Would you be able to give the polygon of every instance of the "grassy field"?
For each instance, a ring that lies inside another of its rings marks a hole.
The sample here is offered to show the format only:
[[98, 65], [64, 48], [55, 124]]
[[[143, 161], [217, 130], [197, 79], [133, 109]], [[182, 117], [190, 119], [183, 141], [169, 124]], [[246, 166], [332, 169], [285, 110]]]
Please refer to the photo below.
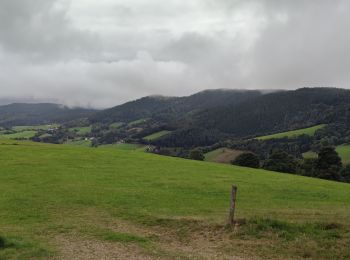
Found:
[[119, 143], [121, 144], [114, 144], [100, 145], [99, 148], [111, 148], [120, 150], [133, 151], [140, 150], [144, 149], [144, 146], [139, 144], [123, 143]]
[[12, 127], [13, 130], [19, 132], [19, 131], [32, 130], [47, 130], [51, 128], [55, 128], [60, 126], [57, 124], [53, 124], [51, 125], [41, 125], [25, 126], [16, 126]]
[[[231, 259], [235, 257], [274, 259], [301, 259], [306, 257], [317, 259], [347, 259], [350, 255], [350, 225], [350, 185], [322, 180], [220, 164], [187, 160], [131, 151], [105, 148], [95, 149], [64, 145], [54, 145], [16, 141], [1, 141], [0, 146], [0, 228], [0, 259], [48, 259], [57, 257], [64, 259], [128, 259], [132, 258], [191, 259]], [[237, 218], [242, 219], [234, 231], [225, 227], [229, 204], [230, 188], [233, 183], [238, 185]]]
[[76, 134], [81, 135], [85, 135], [91, 132], [92, 128], [91, 126], [86, 126], [88, 127], [78, 127], [70, 128], [69, 130], [76, 133]]
[[67, 142], [64, 144], [69, 145], [80, 146], [87, 147], [91, 147], [91, 141], [89, 140], [71, 140]]
[[341, 145], [336, 147], [336, 151], [337, 151], [339, 155], [342, 159], [343, 164], [349, 164], [350, 162], [350, 145]]
[[19, 132], [10, 134], [0, 134], [0, 140], [3, 139], [29, 139], [35, 136], [37, 132], [38, 131], [23, 131]]
[[[342, 160], [343, 164], [349, 164], [350, 162], [350, 145], [341, 145], [336, 147], [336, 151], [337, 151]], [[303, 154], [304, 159], [305, 158], [317, 158], [317, 153], [310, 151]]]
[[142, 138], [145, 140], [150, 141], [155, 140], [159, 138], [169, 134], [170, 132], [171, 134], [171, 131], [163, 130], [164, 131], [160, 131], [152, 134]]
[[242, 151], [230, 149], [228, 148], [218, 148], [218, 149], [211, 151], [205, 154], [205, 161], [211, 162], [226, 163], [228, 164], [232, 162], [236, 157], [242, 153]]
[[117, 129], [124, 125], [124, 123], [120, 122], [116, 122], [111, 124], [110, 123], [109, 128], [113, 129]]
[[306, 135], [313, 136], [317, 130], [321, 129], [326, 126], [323, 124], [319, 125], [317, 125], [312, 127], [301, 129], [290, 131], [279, 133], [274, 134], [265, 136], [257, 137], [254, 139], [263, 140], [276, 139], [281, 138], [285, 138], [285, 137], [289, 138], [293, 138], [304, 134]]
[[142, 118], [144, 119], [139, 119], [131, 122], [129, 123], [128, 124], [129, 127], [133, 127], [143, 123], [149, 120], [148, 118]]

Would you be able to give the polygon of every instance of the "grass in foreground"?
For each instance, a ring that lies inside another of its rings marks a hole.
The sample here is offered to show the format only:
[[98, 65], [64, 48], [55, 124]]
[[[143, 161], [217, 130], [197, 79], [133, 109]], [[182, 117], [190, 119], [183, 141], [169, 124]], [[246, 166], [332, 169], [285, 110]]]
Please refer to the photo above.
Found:
[[80, 140], [70, 140], [64, 144], [68, 145], [79, 146], [87, 147], [91, 147], [91, 140], [87, 140], [84, 139]]
[[305, 134], [306, 135], [313, 136], [317, 130], [321, 129], [327, 125], [324, 124], [320, 124], [322, 125], [317, 125], [312, 127], [301, 129], [290, 131], [279, 133], [274, 134], [265, 136], [257, 137], [254, 139], [263, 140], [275, 139], [284, 138], [294, 138], [301, 135]]
[[120, 143], [118, 144], [114, 144], [100, 145], [99, 148], [113, 148], [119, 150], [133, 151], [142, 150], [144, 149], [144, 146], [139, 144], [124, 143]]
[[162, 130], [164, 131], [160, 131], [152, 134], [142, 138], [145, 140], [150, 141], [151, 141], [155, 140], [166, 135], [170, 134], [171, 132], [172, 131]]
[[[172, 158], [124, 150], [110, 149], [90, 149], [82, 147], [43, 144], [15, 141], [2, 141], [0, 147], [0, 188], [2, 192], [0, 199], [0, 235], [6, 238], [15, 237], [27, 246], [21, 248], [0, 250], [0, 258], [8, 257], [30, 259], [49, 258], [53, 253], [66, 252], [65, 245], [83, 250], [82, 245], [88, 244], [92, 247], [101, 243], [117, 243], [108, 250], [114, 251], [119, 243], [137, 246], [140, 254], [169, 258], [192, 258], [206, 254], [210, 259], [218, 255], [273, 258], [297, 258], [310, 255], [316, 259], [326, 254], [346, 258], [349, 254], [350, 185], [322, 180], [225, 165]], [[237, 217], [248, 220], [234, 232], [224, 228], [228, 209], [231, 183], [238, 185]], [[127, 253], [132, 253], [136, 250], [132, 246]], [[107, 244], [97, 248], [109, 248]], [[208, 248], [217, 248], [212, 253]], [[327, 230], [327, 225], [335, 228]]]

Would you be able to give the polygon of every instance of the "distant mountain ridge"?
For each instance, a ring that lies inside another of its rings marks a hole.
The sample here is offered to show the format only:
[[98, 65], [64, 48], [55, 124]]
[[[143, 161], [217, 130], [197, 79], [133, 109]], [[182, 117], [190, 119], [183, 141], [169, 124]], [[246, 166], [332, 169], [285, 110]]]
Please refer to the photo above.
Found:
[[[35, 104], [13, 104], [5, 106], [0, 106], [0, 126], [43, 124], [50, 123], [63, 123], [84, 118], [83, 125], [92, 125], [94, 137], [108, 143], [126, 139], [132, 142], [142, 142], [143, 137], [157, 132], [166, 130], [170, 133], [150, 142], [156, 146], [179, 147], [194, 147], [211, 145], [223, 140], [247, 139], [260, 136], [323, 124], [341, 124], [344, 129], [350, 128], [350, 90], [333, 88], [302, 88], [295, 90], [270, 92], [272, 91], [246, 90], [207, 90], [189, 96], [179, 97], [147, 96], [124, 104], [100, 111], [80, 108], [70, 108], [51, 103]], [[116, 123], [122, 125], [116, 129], [109, 126]]]
[[204, 109], [207, 109], [227, 104], [234, 104], [262, 95], [260, 91], [252, 90], [229, 90], [219, 89], [217, 90], [206, 90], [190, 96], [180, 97], [149, 96], [133, 101], [108, 109], [102, 111], [95, 114], [90, 117], [91, 123], [103, 122], [101, 123], [124, 122], [130, 122], [142, 118], [152, 118], [166, 122], [179, 119], [190, 113], [194, 113]]
[[50, 103], [40, 103], [36, 104], [20, 103], [14, 103], [12, 104], [0, 106], [0, 126], [28, 125], [46, 124], [55, 123], [62, 123], [68, 121], [90, 116], [91, 114], [97, 111], [92, 109], [78, 108], [71, 108], [61, 105]]

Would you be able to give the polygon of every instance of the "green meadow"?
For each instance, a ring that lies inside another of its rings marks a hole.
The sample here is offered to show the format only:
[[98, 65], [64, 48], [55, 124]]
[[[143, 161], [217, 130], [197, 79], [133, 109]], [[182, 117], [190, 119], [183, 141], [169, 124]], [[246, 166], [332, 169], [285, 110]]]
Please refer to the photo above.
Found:
[[163, 130], [164, 131], [160, 131], [147, 136], [143, 137], [144, 140], [150, 141], [155, 140], [159, 138], [169, 134], [170, 132], [171, 134], [171, 131]]
[[124, 143], [120, 143], [118, 144], [114, 144], [100, 145], [99, 148], [111, 148], [119, 150], [134, 151], [142, 151], [144, 150], [144, 146], [139, 144]]
[[275, 139], [284, 138], [293, 138], [302, 135], [306, 135], [313, 136], [317, 130], [321, 129], [326, 126], [323, 124], [319, 125], [317, 125], [312, 127], [306, 128], [290, 131], [278, 133], [275, 134], [258, 137], [257, 137], [254, 139], [263, 140]]
[[88, 127], [78, 127], [70, 128], [69, 130], [76, 133], [76, 134], [81, 135], [85, 135], [91, 132], [92, 128], [91, 126], [86, 126]]
[[[219, 164], [180, 159], [132, 151], [104, 148], [95, 149], [68, 145], [53, 145], [20, 141], [1, 140], [0, 145], [0, 227], [0, 259], [46, 259], [58, 257], [69, 259], [80, 254], [83, 260], [86, 252], [97, 254], [96, 259], [112, 255], [123, 255], [127, 258], [145, 257], [169, 259], [213, 258], [221, 255], [224, 260], [232, 257], [296, 259], [307, 257], [317, 259], [324, 257], [345, 258], [350, 256], [349, 244], [350, 240], [350, 184], [340, 183], [286, 174]], [[236, 217], [240, 224], [233, 230], [226, 227], [231, 184], [238, 185]]]
[[[350, 162], [350, 145], [343, 144], [345, 145], [336, 146], [336, 150], [340, 157], [341, 157], [343, 165], [344, 164], [349, 164]], [[303, 154], [304, 159], [305, 158], [317, 158], [317, 153], [310, 151]]]
[[214, 161], [216, 157], [223, 153], [223, 149], [225, 148], [219, 148], [217, 149], [216, 149], [207, 153], [203, 156], [205, 156], [205, 161], [210, 161], [208, 162]]
[[130, 127], [133, 127], [139, 125], [148, 121], [150, 119], [148, 118], [141, 118], [143, 119], [139, 119], [128, 123], [129, 128]]
[[124, 123], [120, 122], [116, 122], [111, 124], [110, 123], [109, 128], [113, 129], [117, 129], [124, 125]]
[[25, 126], [16, 126], [12, 127], [13, 130], [19, 132], [19, 131], [32, 130], [47, 130], [51, 128], [55, 128], [60, 126], [57, 124], [53, 124], [51, 125], [41, 125]]
[[27, 131], [23, 131], [10, 134], [0, 134], [0, 140], [3, 139], [29, 139], [35, 136], [37, 132], [38, 131], [29, 130], [25, 130]]

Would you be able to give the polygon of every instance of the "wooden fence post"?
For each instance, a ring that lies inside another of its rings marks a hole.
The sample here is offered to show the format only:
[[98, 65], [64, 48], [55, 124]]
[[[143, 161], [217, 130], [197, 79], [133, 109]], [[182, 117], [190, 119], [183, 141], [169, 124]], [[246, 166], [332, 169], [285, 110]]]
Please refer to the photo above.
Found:
[[237, 187], [233, 185], [232, 188], [230, 202], [230, 206], [229, 219], [228, 223], [230, 226], [234, 226], [235, 222], [234, 218], [236, 202], [237, 188]]

